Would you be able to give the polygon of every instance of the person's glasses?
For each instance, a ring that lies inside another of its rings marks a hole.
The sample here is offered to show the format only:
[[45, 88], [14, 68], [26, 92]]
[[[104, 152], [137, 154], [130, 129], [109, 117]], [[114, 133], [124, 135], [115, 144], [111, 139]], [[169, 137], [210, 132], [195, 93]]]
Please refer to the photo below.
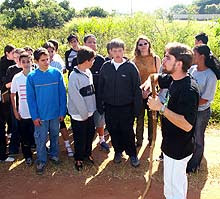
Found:
[[147, 42], [145, 43], [141, 44], [143, 43], [137, 45], [140, 46], [145, 46], [149, 44]]

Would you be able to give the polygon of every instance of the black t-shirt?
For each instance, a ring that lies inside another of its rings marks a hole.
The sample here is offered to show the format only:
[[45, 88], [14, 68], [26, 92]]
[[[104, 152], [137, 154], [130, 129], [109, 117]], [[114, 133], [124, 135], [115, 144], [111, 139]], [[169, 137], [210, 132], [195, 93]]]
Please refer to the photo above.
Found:
[[90, 68], [92, 69], [90, 69], [93, 75], [93, 81], [95, 88], [96, 92], [98, 88], [98, 81], [100, 73], [101, 68], [105, 61], [104, 57], [98, 54], [97, 54], [95, 58], [95, 60], [92, 67]]
[[[168, 88], [169, 90], [168, 95], [169, 99], [168, 104], [168, 109], [178, 114], [183, 115], [186, 120], [192, 125], [195, 125], [196, 118], [199, 100], [199, 94], [198, 87], [195, 81], [191, 77], [187, 76], [180, 80], [173, 80], [171, 76], [166, 75], [164, 76], [159, 76], [158, 80], [160, 88]], [[162, 119], [162, 135], [163, 137], [161, 149], [166, 155], [174, 159], [180, 160], [192, 154], [194, 147], [194, 126], [189, 133], [185, 131], [176, 126], [166, 118], [164, 116]]]

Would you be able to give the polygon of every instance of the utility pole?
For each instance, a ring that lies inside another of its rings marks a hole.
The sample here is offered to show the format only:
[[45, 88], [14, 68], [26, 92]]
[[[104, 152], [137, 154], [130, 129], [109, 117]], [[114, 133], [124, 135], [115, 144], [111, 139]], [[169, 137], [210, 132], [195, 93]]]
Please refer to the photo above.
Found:
[[130, 4], [131, 3], [130, 7], [131, 5], [131, 18], [133, 14], [133, 9], [132, 0], [131, 0]]

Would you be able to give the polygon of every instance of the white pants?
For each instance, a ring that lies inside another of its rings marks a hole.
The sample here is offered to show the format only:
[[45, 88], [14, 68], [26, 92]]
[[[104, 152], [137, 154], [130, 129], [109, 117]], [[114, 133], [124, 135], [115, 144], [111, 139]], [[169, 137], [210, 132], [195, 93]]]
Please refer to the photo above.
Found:
[[187, 191], [188, 183], [187, 179], [186, 170], [187, 164], [190, 159], [192, 156], [192, 155], [180, 160], [176, 160], [167, 156], [164, 154], [163, 153], [164, 157], [164, 194], [166, 198], [167, 199], [186, 199], [187, 197]]

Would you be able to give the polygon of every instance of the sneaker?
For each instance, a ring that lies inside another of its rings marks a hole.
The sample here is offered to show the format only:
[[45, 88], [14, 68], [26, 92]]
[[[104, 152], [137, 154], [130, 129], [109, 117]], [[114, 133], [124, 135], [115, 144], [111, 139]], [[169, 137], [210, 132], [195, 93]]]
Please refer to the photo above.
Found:
[[36, 168], [36, 172], [38, 175], [42, 175], [44, 171], [45, 167], [45, 164], [41, 163], [37, 163]]
[[138, 158], [136, 157], [138, 156], [131, 156], [130, 159], [130, 164], [134, 167], [138, 167], [140, 164], [140, 162]]
[[120, 153], [115, 153], [113, 161], [115, 162], [113, 163], [117, 163], [117, 164], [121, 162], [122, 160], [122, 154]]
[[101, 144], [100, 142], [101, 149], [107, 152], [109, 152], [110, 151], [109, 146], [106, 142], [102, 142]]
[[10, 157], [10, 156], [6, 158], [5, 161], [6, 162], [14, 162], [15, 160], [15, 158], [14, 157]]
[[25, 161], [27, 166], [32, 166], [33, 162], [32, 158], [27, 158]]
[[73, 157], [74, 155], [74, 153], [71, 147], [69, 146], [70, 147], [66, 147], [66, 150], [68, 157]]
[[54, 156], [49, 158], [51, 162], [55, 164], [56, 165], [60, 164], [60, 161], [58, 157]]

